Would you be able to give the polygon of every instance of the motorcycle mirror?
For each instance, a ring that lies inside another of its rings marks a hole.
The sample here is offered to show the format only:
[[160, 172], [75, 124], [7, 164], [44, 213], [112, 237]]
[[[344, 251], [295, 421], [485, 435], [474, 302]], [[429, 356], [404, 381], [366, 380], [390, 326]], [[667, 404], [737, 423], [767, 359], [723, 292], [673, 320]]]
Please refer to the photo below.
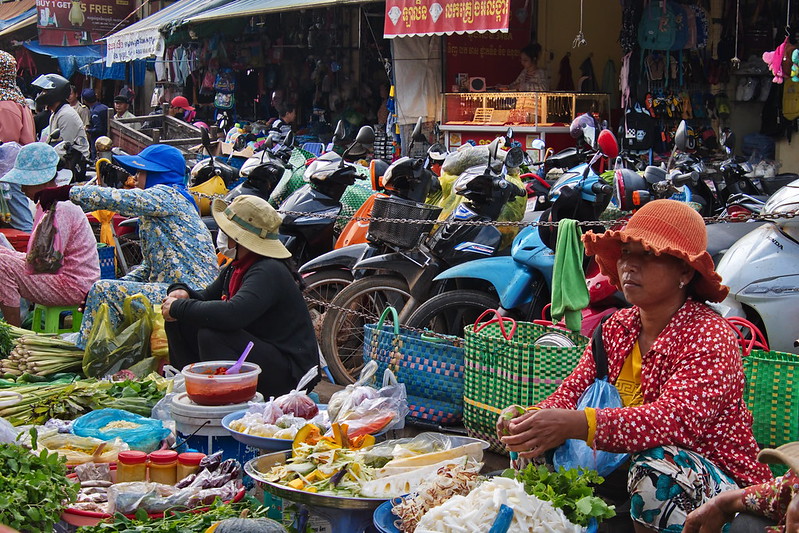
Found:
[[339, 143], [343, 140], [346, 135], [346, 131], [345, 129], [343, 120], [339, 120], [334, 131], [333, 139], [332, 140], [334, 144]]
[[433, 128], [433, 134], [435, 139], [438, 140], [440, 137], [441, 131], [440, 133], [439, 123], [435, 121]]
[[422, 132], [422, 118], [423, 117], [419, 116], [412, 132], [410, 140], [408, 147], [408, 153], [410, 153], [416, 142], [423, 142], [426, 140]]
[[505, 136], [505, 138], [509, 141], [512, 139], [513, 135], [513, 130], [510, 126], [506, 131]]
[[539, 138], [532, 141], [531, 148], [537, 150], [543, 150], [547, 147], [546, 146], [545, 142], [541, 139]]
[[206, 128], [201, 128], [201, 133], [202, 145], [208, 155], [213, 159], [213, 156], [211, 150], [209, 133]]
[[525, 158], [525, 154], [523, 150], [519, 147], [513, 147], [506, 155], [505, 160], [505, 164], [506, 168], [517, 168], [521, 166]]
[[685, 151], [688, 145], [688, 141], [687, 124], [685, 120], [682, 120], [679, 125], [676, 131], [675, 136], [675, 148], [680, 151]]
[[615, 159], [619, 153], [619, 148], [615, 137], [609, 130], [605, 129], [600, 132], [597, 142], [600, 150], [603, 154], [611, 159]]
[[366, 145], [373, 145], [375, 140], [375, 134], [373, 128], [370, 126], [364, 126], [360, 128], [360, 129], [357, 135], [356, 134], [355, 142]]

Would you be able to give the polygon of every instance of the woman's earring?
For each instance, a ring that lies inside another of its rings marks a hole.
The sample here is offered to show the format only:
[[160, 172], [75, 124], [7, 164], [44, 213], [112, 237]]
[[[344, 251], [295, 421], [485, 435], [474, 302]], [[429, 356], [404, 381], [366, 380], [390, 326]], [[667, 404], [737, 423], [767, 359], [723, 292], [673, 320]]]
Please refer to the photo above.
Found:
[[679, 288], [682, 289], [685, 287], [685, 283], [681, 281], [679, 284]]

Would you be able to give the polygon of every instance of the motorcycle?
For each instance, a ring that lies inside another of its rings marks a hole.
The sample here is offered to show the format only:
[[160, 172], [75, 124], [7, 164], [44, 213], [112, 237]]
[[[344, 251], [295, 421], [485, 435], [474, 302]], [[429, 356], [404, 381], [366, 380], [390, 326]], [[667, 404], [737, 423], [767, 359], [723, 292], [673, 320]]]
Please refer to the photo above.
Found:
[[370, 126], [363, 126], [353, 142], [340, 157], [334, 152], [329, 152], [314, 160], [307, 168], [304, 175], [305, 179], [310, 182], [293, 193], [281, 204], [280, 209], [284, 216], [279, 232], [280, 240], [292, 254], [295, 261], [299, 264], [304, 264], [311, 259], [331, 250], [335, 241], [334, 230], [335, 222], [342, 209], [341, 199], [347, 187], [354, 184], [359, 175], [354, 165], [346, 162], [349, 151], [358, 145], [372, 144], [374, 140], [374, 132]]
[[61, 133], [60, 129], [56, 129], [48, 135], [47, 143], [53, 146], [60, 159], [58, 166], [59, 170], [65, 169], [70, 171], [72, 175], [71, 183], [79, 183], [87, 181], [87, 169], [89, 164], [88, 160], [78, 148], [72, 143], [61, 139]]
[[[462, 335], [464, 326], [471, 323], [487, 308], [498, 308], [501, 315], [512, 314], [531, 321], [540, 318], [549, 301], [555, 258], [554, 247], [557, 237], [556, 231], [545, 225], [525, 227], [513, 240], [510, 257], [489, 257], [458, 265], [437, 275], [435, 281], [449, 280], [453, 289], [434, 296], [418, 307], [406, 322], [409, 327], [426, 328], [443, 334]], [[592, 167], [603, 155], [613, 159], [618, 155], [618, 146], [612, 134], [605, 129], [598, 137], [599, 148], [588, 163], [583, 163], [565, 172], [548, 193], [553, 206], [542, 213], [540, 221], [553, 222], [566, 217], [582, 221], [596, 220], [609, 203], [613, 189], [594, 172]], [[593, 328], [603, 316], [614, 311], [615, 307], [607, 306], [592, 320], [584, 320], [584, 329]], [[609, 300], [615, 291], [608, 291], [606, 287], [597, 287], [592, 296], [596, 299]], [[596, 229], [605, 230], [601, 225]]]
[[[724, 301], [710, 305], [725, 317], [736, 316], [745, 318], [753, 323], [763, 332], [771, 349], [784, 352], [799, 353], [793, 342], [799, 337], [799, 293], [796, 289], [799, 283], [799, 274], [796, 269], [799, 259], [799, 222], [793, 217], [770, 220], [748, 233], [733, 244], [721, 259], [716, 270], [731, 291]], [[774, 215], [793, 212], [799, 209], [799, 180], [795, 180], [774, 193], [765, 203], [762, 213]]]
[[354, 382], [363, 363], [363, 324], [373, 316], [375, 320], [388, 304], [399, 310], [401, 322], [420, 304], [437, 291], [435, 275], [451, 266], [500, 252], [503, 235], [497, 226], [458, 224], [462, 221], [488, 222], [497, 220], [503, 207], [513, 198], [526, 196], [524, 190], [506, 179], [507, 168], [519, 168], [523, 160], [522, 148], [513, 148], [507, 153], [502, 172], [492, 171], [492, 163], [497, 159], [498, 141], [494, 141], [489, 150], [488, 164], [469, 168], [459, 176], [453, 188], [464, 199], [431, 235], [416, 245], [424, 233], [414, 224], [386, 224], [382, 229], [374, 227], [377, 221], [372, 221], [370, 231], [380, 235], [381, 239], [403, 245], [406, 249], [360, 260], [353, 270], [367, 270], [380, 272], [357, 280], [341, 291], [334, 299], [324, 318], [321, 334], [321, 347], [335, 377], [341, 382]]

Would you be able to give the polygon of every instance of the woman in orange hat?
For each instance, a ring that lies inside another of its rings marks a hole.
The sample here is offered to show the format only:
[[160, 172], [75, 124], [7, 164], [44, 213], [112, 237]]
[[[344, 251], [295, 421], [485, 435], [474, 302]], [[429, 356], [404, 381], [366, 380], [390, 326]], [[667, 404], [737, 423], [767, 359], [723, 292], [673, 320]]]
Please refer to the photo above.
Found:
[[583, 236], [587, 255], [595, 255], [597, 263], [632, 306], [614, 313], [603, 325], [601, 339], [607, 354], [609, 380], [619, 390], [624, 408], [576, 410], [577, 401], [597, 376], [590, 345], [572, 373], [550, 397], [509, 422], [501, 418], [497, 429], [505, 446], [525, 458], [538, 458], [570, 439], [580, 439], [599, 450], [631, 454], [628, 471], [611, 473], [625, 476], [635, 531], [680, 531], [688, 514], [719, 493], [770, 480], [771, 472], [756, 460], [758, 449], [751, 429], [752, 418], [743, 401], [744, 376], [739, 348], [732, 328], [704, 302], [724, 300], [727, 292], [706, 250], [707, 236], [703, 218], [686, 204], [668, 199], [650, 202], [633, 215], [624, 229], [597, 234], [590, 232]]

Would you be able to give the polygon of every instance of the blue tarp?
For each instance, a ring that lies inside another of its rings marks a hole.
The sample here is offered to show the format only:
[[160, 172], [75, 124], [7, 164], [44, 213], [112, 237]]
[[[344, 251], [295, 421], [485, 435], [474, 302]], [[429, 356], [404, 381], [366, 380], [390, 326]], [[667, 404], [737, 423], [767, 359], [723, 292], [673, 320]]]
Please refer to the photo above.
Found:
[[[102, 80], [116, 80], [129, 81], [130, 73], [128, 67], [128, 63], [117, 62], [108, 67], [102, 59], [81, 67], [80, 70], [83, 74]], [[146, 60], [135, 60], [130, 62], [132, 71], [132, 85], [137, 87], [143, 85], [146, 69]]]
[[38, 41], [24, 42], [24, 46], [32, 52], [52, 57], [58, 60], [59, 66], [64, 77], [69, 78], [80, 68], [104, 57], [103, 51], [100, 46], [73, 46], [65, 47], [40, 45]]

